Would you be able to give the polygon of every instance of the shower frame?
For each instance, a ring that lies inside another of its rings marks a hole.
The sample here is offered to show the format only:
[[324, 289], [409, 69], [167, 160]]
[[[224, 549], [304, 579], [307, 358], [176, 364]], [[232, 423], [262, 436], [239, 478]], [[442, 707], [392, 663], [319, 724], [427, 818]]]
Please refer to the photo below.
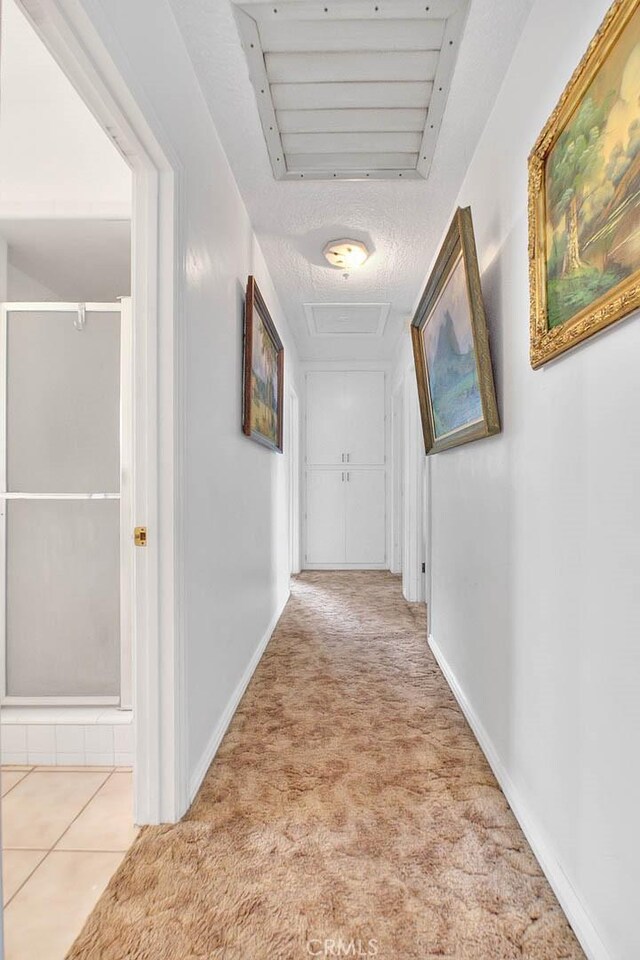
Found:
[[[0, 706], [116, 706], [127, 711], [132, 708], [132, 637], [134, 632], [133, 613], [133, 511], [131, 481], [133, 469], [133, 372], [131, 299], [127, 297], [115, 303], [21, 302], [3, 302], [0, 314], [0, 619]], [[116, 500], [120, 502], [119, 521], [120, 545], [120, 673], [119, 692], [117, 696], [81, 695], [77, 696], [10, 696], [7, 687], [6, 585], [7, 581], [7, 503], [16, 500], [27, 501], [81, 501]], [[99, 313], [118, 313], [120, 319], [120, 490], [87, 493], [36, 493], [7, 491], [7, 417], [8, 315], [29, 312], [70, 314], [74, 316]]]

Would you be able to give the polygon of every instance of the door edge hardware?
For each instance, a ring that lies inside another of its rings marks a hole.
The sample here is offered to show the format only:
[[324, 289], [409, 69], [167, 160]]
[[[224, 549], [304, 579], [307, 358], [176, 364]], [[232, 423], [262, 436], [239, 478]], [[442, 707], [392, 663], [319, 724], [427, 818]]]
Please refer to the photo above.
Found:
[[144, 526], [136, 526], [134, 529], [134, 542], [135, 546], [142, 547], [147, 547], [147, 528]]

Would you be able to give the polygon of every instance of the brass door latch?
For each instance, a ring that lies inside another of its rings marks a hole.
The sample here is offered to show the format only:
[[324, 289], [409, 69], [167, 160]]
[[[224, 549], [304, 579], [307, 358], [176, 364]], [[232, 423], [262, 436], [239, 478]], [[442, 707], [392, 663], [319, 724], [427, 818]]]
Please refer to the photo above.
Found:
[[134, 542], [136, 546], [143, 547], [147, 545], [147, 528], [143, 526], [138, 526], [134, 528]]

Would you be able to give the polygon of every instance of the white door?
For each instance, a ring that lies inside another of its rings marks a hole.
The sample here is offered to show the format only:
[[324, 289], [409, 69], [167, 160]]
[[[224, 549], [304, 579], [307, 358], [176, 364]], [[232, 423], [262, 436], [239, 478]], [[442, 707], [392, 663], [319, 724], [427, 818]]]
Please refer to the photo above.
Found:
[[327, 371], [307, 373], [307, 434], [306, 449], [307, 463], [311, 465], [334, 465], [343, 463], [346, 447], [346, 423], [347, 407], [344, 386], [344, 373]]
[[384, 564], [386, 556], [385, 470], [349, 469], [347, 473], [345, 521], [346, 530], [345, 537], [345, 558], [347, 563], [358, 564]]
[[344, 470], [309, 470], [307, 485], [307, 529], [306, 558], [308, 563], [319, 564], [344, 563], [345, 553], [345, 517], [344, 502], [346, 483]]
[[347, 462], [351, 465], [383, 465], [385, 461], [385, 373], [378, 371], [358, 371], [344, 374], [345, 380], [346, 431], [347, 440], [346, 444]]

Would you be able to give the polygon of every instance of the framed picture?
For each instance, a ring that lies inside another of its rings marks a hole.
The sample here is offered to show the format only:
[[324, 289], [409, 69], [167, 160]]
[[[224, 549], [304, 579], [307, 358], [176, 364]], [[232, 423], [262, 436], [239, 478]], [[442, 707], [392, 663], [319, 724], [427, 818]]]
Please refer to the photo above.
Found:
[[500, 427], [470, 208], [457, 210], [422, 297], [411, 328], [426, 453], [433, 454], [452, 447], [498, 433]]
[[274, 450], [283, 451], [283, 391], [284, 349], [275, 326], [260, 292], [254, 277], [250, 276], [247, 284], [244, 321], [243, 386], [243, 431], [245, 435]]
[[530, 330], [530, 359], [534, 369], [632, 312], [640, 303], [640, 0], [617, 0], [610, 10], [535, 145], [529, 159], [529, 251], [531, 303]]

